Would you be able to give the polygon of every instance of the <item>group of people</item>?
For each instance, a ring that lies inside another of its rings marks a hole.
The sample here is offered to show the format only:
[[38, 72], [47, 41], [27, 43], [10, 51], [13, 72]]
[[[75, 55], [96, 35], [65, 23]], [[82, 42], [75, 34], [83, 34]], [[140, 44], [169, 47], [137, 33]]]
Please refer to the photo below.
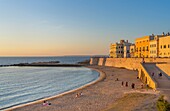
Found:
[[[133, 90], [135, 87], [135, 83], [132, 83], [131, 86]], [[128, 82], [125, 82], [125, 86], [128, 87]], [[124, 86], [124, 81], [122, 81], [122, 86]]]
[[76, 98], [78, 98], [82, 96], [83, 95], [81, 91], [80, 93], [78, 93], [76, 94]]
[[43, 106], [47, 106], [51, 105], [51, 103], [47, 101], [43, 101]]
[[[48, 106], [52, 104], [51, 103], [45, 100], [45, 102], [44, 100], [42, 105], [44, 106]], [[83, 95], [81, 91], [80, 93], [78, 93], [76, 94], [76, 98], [78, 98], [82, 96]]]
[[[162, 76], [163, 76], [161, 72], [158, 74], [159, 79], [160, 78], [162, 78]], [[154, 77], [155, 73], [154, 75], [154, 71], [152, 74], [152, 77]]]

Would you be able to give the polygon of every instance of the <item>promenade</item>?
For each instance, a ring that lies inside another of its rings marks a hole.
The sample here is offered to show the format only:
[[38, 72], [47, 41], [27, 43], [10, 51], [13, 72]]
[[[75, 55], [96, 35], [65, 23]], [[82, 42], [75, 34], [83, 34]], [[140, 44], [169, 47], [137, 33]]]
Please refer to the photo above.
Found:
[[[152, 78], [156, 81], [158, 86], [157, 85], [157, 90], [162, 92], [160, 93], [164, 95], [165, 95], [166, 98], [164, 99], [168, 99], [166, 100], [170, 101], [170, 81], [167, 76], [169, 76], [162, 71], [162, 70], [157, 67], [155, 63], [146, 63], [144, 64], [143, 64], [148, 73], [150, 74]], [[159, 73], [161, 72], [162, 73], [162, 77], [159, 77]], [[152, 76], [152, 73], [154, 73], [154, 76]]]

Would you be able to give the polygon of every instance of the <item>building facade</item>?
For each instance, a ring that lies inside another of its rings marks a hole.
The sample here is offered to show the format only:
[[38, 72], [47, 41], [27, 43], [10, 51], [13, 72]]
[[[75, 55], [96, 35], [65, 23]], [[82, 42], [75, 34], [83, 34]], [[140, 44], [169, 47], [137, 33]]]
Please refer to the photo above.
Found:
[[130, 53], [130, 44], [132, 44], [127, 42], [129, 41], [121, 40], [120, 39], [120, 43], [111, 44], [110, 47], [110, 57], [113, 58], [120, 58], [129, 57]]
[[129, 43], [129, 42], [124, 40], [120, 40], [120, 43], [111, 44], [110, 47], [110, 57], [115, 58], [128, 58], [133, 57], [142, 58], [146, 58], [151, 57], [149, 58], [166, 57], [170, 57], [170, 35], [169, 31], [166, 35], [163, 31], [163, 34], [161, 35], [155, 35], [153, 34], [148, 36], [144, 36], [136, 39], [135, 42], [135, 44]]
[[150, 57], [149, 52], [149, 48], [150, 42], [149, 44], [150, 40], [153, 40], [154, 38], [154, 36], [143, 36], [145, 37], [137, 38], [135, 41], [135, 57], [143, 58], [148, 57]]
[[130, 49], [130, 57], [133, 57], [131, 58], [135, 57], [135, 44], [131, 44]]
[[149, 57], [154, 58], [159, 57], [158, 50], [159, 52], [159, 37], [157, 36], [155, 36], [153, 40], [150, 40], [149, 45]]
[[125, 44], [124, 42], [124, 58], [130, 58], [131, 57], [130, 52], [130, 46], [133, 44], [131, 43], [126, 42]]
[[110, 47], [110, 52], [109, 56], [112, 58], [116, 58], [117, 56], [117, 44], [111, 44]]
[[159, 39], [159, 52], [158, 50], [159, 57], [170, 57], [170, 36], [165, 36], [160, 38]]

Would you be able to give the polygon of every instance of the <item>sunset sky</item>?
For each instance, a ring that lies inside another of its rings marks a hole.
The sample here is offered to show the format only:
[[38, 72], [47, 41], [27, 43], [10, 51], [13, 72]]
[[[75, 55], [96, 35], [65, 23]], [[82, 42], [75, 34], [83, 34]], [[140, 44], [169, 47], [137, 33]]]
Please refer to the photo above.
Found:
[[109, 45], [122, 39], [127, 39], [133, 43], [135, 38], [154, 33], [155, 34], [159, 34], [170, 31], [170, 10], [169, 3], [170, 5], [170, 0], [0, 0], [0, 56], [51, 56], [74, 55], [109, 55]]

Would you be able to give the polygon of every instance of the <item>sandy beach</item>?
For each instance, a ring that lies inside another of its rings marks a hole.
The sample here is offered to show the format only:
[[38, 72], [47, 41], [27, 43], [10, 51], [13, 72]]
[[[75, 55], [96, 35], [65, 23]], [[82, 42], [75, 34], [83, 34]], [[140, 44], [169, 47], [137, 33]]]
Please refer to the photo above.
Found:
[[[31, 111], [29, 110], [36, 111], [145, 111], [146, 109], [150, 111], [154, 111], [156, 110], [156, 106], [155, 102], [159, 96], [159, 92], [155, 92], [151, 89], [141, 89], [141, 84], [142, 84], [138, 78], [137, 80], [137, 76], [138, 72], [136, 71], [129, 70], [122, 68], [107, 67], [101, 66], [87, 66], [90, 68], [95, 69], [100, 71], [101, 75], [99, 80], [90, 84], [89, 84], [85, 87], [79, 89], [62, 95], [50, 98], [48, 100], [51, 104], [52, 105], [43, 106], [43, 100], [36, 101], [18, 108], [11, 108], [8, 110], [19, 111]], [[82, 96], [76, 98], [76, 94], [82, 92]], [[135, 83], [135, 89], [132, 89], [131, 86], [132, 83]], [[128, 82], [128, 87], [125, 86], [125, 82]], [[124, 85], [122, 87], [122, 81], [124, 81]], [[116, 80], [118, 77], [118, 81]]]

